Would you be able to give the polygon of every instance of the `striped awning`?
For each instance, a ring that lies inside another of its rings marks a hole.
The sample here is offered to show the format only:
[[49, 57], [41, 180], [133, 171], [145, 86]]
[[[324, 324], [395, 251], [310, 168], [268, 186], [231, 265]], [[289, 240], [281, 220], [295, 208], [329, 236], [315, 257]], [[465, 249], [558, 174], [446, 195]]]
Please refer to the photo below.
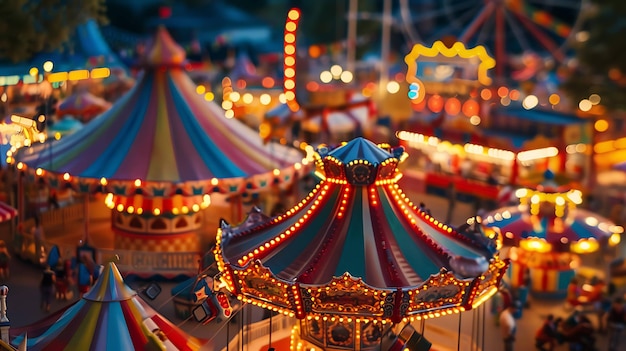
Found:
[[9, 220], [17, 216], [18, 212], [16, 209], [7, 204], [3, 202], [0, 202], [0, 222], [8, 221]]

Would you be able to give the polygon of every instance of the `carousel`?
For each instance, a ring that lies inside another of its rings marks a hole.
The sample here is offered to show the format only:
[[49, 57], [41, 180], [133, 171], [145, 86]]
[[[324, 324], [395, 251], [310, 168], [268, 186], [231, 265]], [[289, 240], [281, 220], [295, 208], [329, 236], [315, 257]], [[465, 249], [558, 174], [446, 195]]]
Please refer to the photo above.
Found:
[[[530, 293], [537, 297], [554, 298], [566, 298], [575, 304], [599, 298], [600, 283], [595, 287], [585, 283], [592, 281], [598, 282], [601, 274], [583, 279], [578, 279], [581, 271], [579, 255], [590, 253], [619, 244], [623, 228], [613, 223], [608, 219], [587, 210], [578, 207], [582, 202], [582, 192], [565, 186], [560, 186], [553, 180], [554, 176], [549, 170], [544, 173], [545, 181], [534, 189], [522, 188], [517, 190], [516, 195], [519, 199], [519, 205], [504, 207], [485, 214], [481, 222], [488, 237], [497, 232], [501, 234], [505, 246], [509, 246], [509, 257], [511, 261], [508, 277], [513, 288], [525, 285], [530, 288]], [[571, 296], [574, 282], [581, 288], [579, 296]]]
[[320, 146], [317, 172], [322, 180], [308, 196], [286, 212], [270, 218], [257, 211], [252, 211], [244, 222], [234, 227], [224, 221], [218, 231], [215, 253], [222, 284], [242, 301], [299, 319], [292, 333], [291, 349], [359, 350], [390, 349], [385, 340], [397, 326], [407, 327], [413, 321], [430, 319], [476, 308], [495, 293], [508, 264], [499, 258], [495, 241], [485, 237], [462, 234], [419, 209], [406, 197], [396, 183], [401, 176], [397, 166], [405, 156], [403, 147], [392, 149], [387, 145], [377, 145], [363, 138], [357, 138], [332, 150]]
[[61, 139], [21, 150], [11, 159], [30, 181], [44, 183], [53, 188], [70, 188], [82, 194], [105, 193], [105, 204], [112, 210], [112, 228], [115, 234], [115, 249], [156, 252], [203, 252], [197, 233], [203, 222], [203, 210], [215, 202], [231, 205], [231, 217], [236, 220], [243, 215], [242, 199], [261, 193], [278, 192], [290, 186], [298, 176], [307, 172], [308, 159], [301, 150], [276, 143], [264, 143], [256, 131], [250, 129], [237, 120], [225, 118], [223, 110], [197, 93], [196, 88], [185, 72], [186, 63], [184, 50], [176, 44], [164, 28], [159, 28], [140, 61], [144, 70], [133, 89], [115, 103], [108, 111], [95, 118], [78, 131]]
[[18, 334], [10, 342], [16, 347], [25, 342], [27, 350], [152, 350], [193, 351], [200, 350], [208, 341], [190, 336], [150, 307], [137, 293], [126, 285], [116, 265], [110, 261], [105, 267], [102, 274], [93, 287], [79, 300], [65, 309], [53, 314], [41, 321], [29, 326], [11, 329], [11, 335]]

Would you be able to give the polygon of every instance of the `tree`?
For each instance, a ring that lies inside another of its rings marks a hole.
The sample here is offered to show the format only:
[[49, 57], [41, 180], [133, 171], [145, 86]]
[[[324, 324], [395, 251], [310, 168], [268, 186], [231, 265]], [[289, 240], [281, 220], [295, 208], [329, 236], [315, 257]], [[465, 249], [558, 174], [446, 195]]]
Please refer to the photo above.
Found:
[[[587, 30], [578, 35], [578, 41], [575, 48], [576, 52], [577, 64], [569, 74], [565, 82], [561, 87], [576, 103], [582, 99], [588, 98], [593, 93], [600, 95], [602, 106], [609, 110], [626, 110], [626, 60], [626, 44], [623, 39], [626, 35], [626, 2], [622, 0], [592, 0], [593, 7], [587, 12], [588, 18], [585, 26]], [[588, 38], [585, 38], [585, 33], [588, 33]]]
[[102, 23], [106, 23], [105, 12], [105, 0], [1, 0], [0, 5], [0, 50], [0, 59], [8, 59], [14, 62], [26, 61], [39, 52], [47, 52], [62, 49], [64, 44], [68, 42], [76, 27], [91, 19], [95, 19]]

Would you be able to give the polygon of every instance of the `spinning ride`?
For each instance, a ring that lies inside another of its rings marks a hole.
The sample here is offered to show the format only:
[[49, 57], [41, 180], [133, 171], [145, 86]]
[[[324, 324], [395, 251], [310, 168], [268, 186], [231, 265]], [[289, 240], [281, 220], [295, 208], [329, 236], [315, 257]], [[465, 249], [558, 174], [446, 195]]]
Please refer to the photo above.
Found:
[[327, 349], [377, 349], [391, 324], [438, 317], [475, 308], [495, 293], [507, 266], [494, 250], [495, 242], [484, 237], [470, 236], [458, 232], [414, 206], [395, 183], [400, 176], [397, 166], [404, 154], [403, 148], [390, 149], [361, 138], [357, 138], [331, 151], [325, 148], [319, 150], [318, 172], [324, 178], [307, 197], [284, 214], [269, 218], [258, 212], [251, 213], [244, 223], [234, 227], [223, 222], [218, 232], [215, 253], [222, 280], [230, 291], [243, 301], [298, 318], [300, 322], [296, 328], [303, 342]]
[[[575, 34], [580, 30], [586, 12], [590, 10], [588, 0], [562, 0], [556, 1], [546, 0], [468, 0], [420, 1], [409, 6], [408, 1], [402, 0], [400, 14], [410, 41], [414, 43], [420, 42], [429, 44], [447, 37], [452, 37], [468, 46], [485, 45], [498, 63], [496, 71], [498, 77], [502, 78], [513, 57], [531, 53], [544, 57], [548, 57], [561, 63], [566, 59], [566, 51]], [[420, 13], [415, 18], [411, 13]]]
[[576, 255], [593, 252], [603, 247], [614, 246], [619, 243], [624, 229], [601, 216], [578, 207], [582, 202], [582, 193], [578, 190], [556, 186], [552, 179], [552, 173], [547, 171], [545, 175], [547, 181], [533, 189], [522, 188], [515, 192], [521, 203], [516, 206], [508, 206], [495, 210], [484, 215], [482, 223], [488, 235], [493, 235], [494, 231], [501, 233], [505, 245], [514, 247], [510, 255], [512, 262], [510, 272], [511, 282], [514, 287], [525, 284], [523, 276], [526, 272], [530, 274], [531, 292], [538, 296], [555, 297], [565, 297], [569, 283], [575, 276], [580, 260]]

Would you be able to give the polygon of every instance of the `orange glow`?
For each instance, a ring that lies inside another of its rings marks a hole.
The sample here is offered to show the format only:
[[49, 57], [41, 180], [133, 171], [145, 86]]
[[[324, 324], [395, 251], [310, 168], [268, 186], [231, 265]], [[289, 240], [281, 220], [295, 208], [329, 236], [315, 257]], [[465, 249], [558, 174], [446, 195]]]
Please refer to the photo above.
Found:
[[433, 112], [437, 113], [441, 111], [443, 107], [444, 103], [444, 99], [439, 95], [433, 95], [428, 99], [428, 103], [427, 104], [429, 109]]
[[480, 95], [483, 100], [490, 100], [492, 97], [492, 91], [486, 88], [482, 90]]
[[306, 87], [308, 91], [317, 91], [319, 89], [319, 85], [318, 83], [313, 81], [309, 81], [306, 86]]
[[309, 56], [313, 58], [319, 58], [317, 57], [321, 56], [321, 49], [320, 47], [316, 45], [312, 45], [311, 47], [310, 45], [308, 52], [309, 52]]
[[479, 114], [479, 111], [480, 107], [478, 102], [472, 99], [465, 101], [462, 108], [463, 114], [468, 117], [474, 116]]
[[415, 111], [423, 111], [426, 106], [426, 100], [422, 99], [422, 100], [416, 103], [415, 100], [411, 100], [412, 103], [411, 106]]
[[502, 98], [506, 97], [509, 93], [509, 89], [507, 87], [503, 86], [502, 86], [498, 88], [497, 92], [498, 96]]
[[445, 105], [445, 109], [446, 113], [452, 116], [459, 114], [461, 110], [461, 105], [460, 101], [456, 98], [450, 98], [446, 101]]
[[514, 89], [510, 91], [509, 96], [511, 100], [515, 101], [519, 100], [520, 96], [520, 92], [518, 90]]
[[298, 26], [298, 22], [300, 18], [300, 9], [294, 8], [288, 12], [287, 19], [285, 26], [284, 43], [284, 59], [283, 64], [284, 74], [283, 89], [288, 107], [294, 112], [299, 110], [300, 107], [298, 103], [295, 99], [295, 77], [296, 73], [295, 69], [296, 59], [295, 61], [296, 41], [297, 37], [296, 32]]
[[264, 77], [262, 81], [262, 86], [265, 88], [271, 88], [274, 86], [275, 82], [273, 78], [271, 77]]

